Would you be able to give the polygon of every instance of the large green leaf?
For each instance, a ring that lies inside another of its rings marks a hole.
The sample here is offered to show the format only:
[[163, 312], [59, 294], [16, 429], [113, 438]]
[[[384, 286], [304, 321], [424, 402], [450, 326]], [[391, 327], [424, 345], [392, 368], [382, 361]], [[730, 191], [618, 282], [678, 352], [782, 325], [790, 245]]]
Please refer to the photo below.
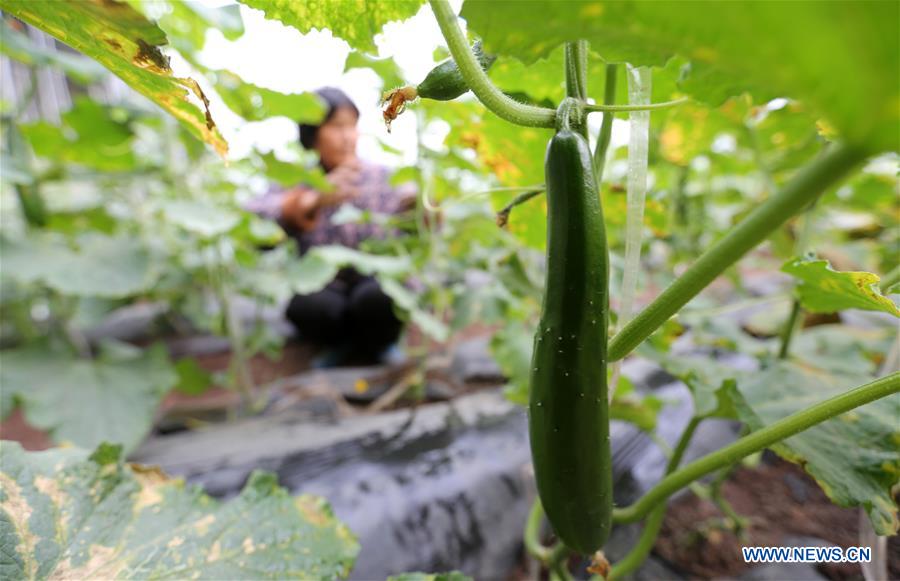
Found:
[[222, 70], [209, 73], [215, 83], [216, 90], [228, 107], [246, 120], [257, 121], [276, 116], [283, 116], [300, 123], [316, 124], [323, 119], [326, 109], [322, 99], [313, 93], [304, 93], [288, 94], [260, 87], [243, 81], [238, 75], [226, 70]]
[[222, 235], [234, 229], [241, 222], [241, 214], [212, 203], [196, 200], [166, 200], [160, 205], [167, 220], [183, 228], [188, 231], [203, 237], [210, 238]]
[[277, 282], [286, 281], [290, 286], [290, 290], [302, 294], [309, 294], [322, 289], [332, 280], [339, 270], [337, 265], [331, 263], [314, 253], [308, 253], [300, 260], [289, 263], [284, 277], [279, 277]]
[[[174, 77], [168, 59], [159, 48], [168, 41], [162, 30], [127, 3], [110, 0], [83, 0], [76, 2], [35, 2], [31, 0], [0, 0], [0, 9], [51, 35], [102, 64], [133, 88], [156, 103], [184, 124], [194, 135], [210, 144], [223, 156], [227, 151], [227, 145], [218, 130], [210, 114], [206, 97], [195, 79]], [[192, 94], [196, 101], [189, 100]]]
[[57, 163], [63, 161], [72, 162], [103, 171], [127, 171], [135, 168], [137, 160], [132, 149], [134, 135], [121, 110], [105, 107], [87, 98], [78, 98], [71, 109], [62, 115], [62, 126], [56, 126], [44, 121], [21, 126], [21, 131], [28, 140], [36, 154]]
[[364, 274], [381, 274], [389, 276], [398, 276], [408, 274], [413, 266], [408, 257], [400, 256], [376, 255], [343, 246], [331, 245], [314, 247], [309, 254], [319, 257], [336, 266], [351, 266]]
[[778, 95], [809, 100], [852, 142], [877, 150], [896, 150], [900, 145], [900, 83], [896, 82], [900, 63], [900, 4], [893, 2], [756, 2], [600, 1], [584, 2], [523, 1], [494, 2], [467, 0], [461, 13], [473, 30], [483, 37], [487, 51], [515, 56], [528, 63], [549, 54], [560, 43], [583, 38], [590, 41], [592, 49], [608, 61], [660, 66], [675, 54], [690, 60], [691, 83], [684, 84], [697, 97], [716, 103], [747, 89], [761, 101]]
[[288, 162], [278, 159], [273, 152], [258, 155], [265, 167], [266, 176], [276, 181], [282, 186], [291, 187], [301, 184], [306, 184], [320, 192], [332, 192], [334, 187], [325, 177], [324, 173], [318, 165], [310, 167], [302, 160], [298, 162]]
[[305, 33], [315, 29], [329, 29], [336, 36], [348, 42], [352, 48], [375, 53], [374, 38], [388, 22], [407, 19], [416, 13], [425, 0], [393, 0], [389, 2], [371, 2], [367, 0], [320, 0], [308, 2], [298, 2], [294, 0], [240, 0], [246, 5], [263, 11], [267, 18], [280, 21]]
[[224, 503], [211, 499], [201, 489], [170, 478], [157, 469], [122, 463], [120, 449], [105, 443], [92, 454], [76, 449], [58, 449], [28, 454], [16, 442], [4, 442], [0, 485], [0, 576], [7, 580], [44, 579], [333, 579], [347, 576], [360, 549], [352, 533], [336, 519], [324, 499], [308, 495], [293, 497], [278, 485], [275, 475], [255, 471], [238, 497]]
[[735, 385], [735, 373], [734, 369], [704, 357], [662, 355], [652, 352], [666, 371], [685, 383], [690, 390], [694, 406], [694, 416], [701, 417], [735, 418], [735, 413], [731, 400], [730, 391]]
[[[879, 535], [897, 534], [898, 528], [897, 506], [890, 493], [900, 474], [900, 457], [897, 453], [900, 436], [900, 394], [895, 394], [827, 421], [788, 439], [772, 448], [780, 455], [791, 461], [800, 463], [816, 480], [832, 501], [842, 506], [862, 506], [866, 511]], [[791, 362], [779, 362], [759, 372], [748, 374], [738, 380], [739, 392], [733, 391], [733, 399], [740, 418], [755, 430], [828, 398], [870, 381], [871, 377], [861, 373], [824, 371], [818, 368]]]
[[[230, 5], [218, 7], [214, 7], [198, 2], [188, 2], [177, 0], [166, 3], [169, 9], [159, 20], [159, 26], [166, 32], [175, 48], [184, 53], [201, 50], [205, 46], [206, 33], [211, 28], [218, 30], [229, 40], [235, 40], [243, 34], [244, 30], [243, 23], [238, 5]], [[160, 4], [159, 0], [149, 0], [154, 8], [158, 9]]]
[[796, 290], [803, 307], [812, 312], [823, 313], [831, 313], [850, 308], [881, 311], [900, 317], [900, 311], [891, 299], [882, 295], [877, 286], [879, 279], [877, 275], [866, 272], [845, 272], [833, 270], [827, 260], [820, 260], [813, 258], [796, 258], [783, 265], [782, 270], [801, 280]]
[[49, 431], [55, 442], [71, 442], [84, 447], [93, 447], [104, 441], [120, 442], [128, 451], [137, 446], [150, 430], [157, 407], [163, 395], [176, 384], [178, 377], [169, 362], [166, 350], [160, 345], [135, 353], [107, 353], [95, 360], [77, 359], [66, 352], [30, 347], [1, 352], [0, 380], [7, 397], [14, 396], [23, 406], [26, 418], [34, 426]]
[[77, 249], [72, 249], [57, 237], [34, 235], [14, 240], [0, 237], [0, 256], [3, 262], [2, 277], [25, 283], [40, 282], [61, 293], [68, 295], [113, 298], [127, 297], [149, 290], [155, 282], [159, 274], [147, 249], [139, 239], [124, 236], [110, 237], [96, 234], [82, 236]]

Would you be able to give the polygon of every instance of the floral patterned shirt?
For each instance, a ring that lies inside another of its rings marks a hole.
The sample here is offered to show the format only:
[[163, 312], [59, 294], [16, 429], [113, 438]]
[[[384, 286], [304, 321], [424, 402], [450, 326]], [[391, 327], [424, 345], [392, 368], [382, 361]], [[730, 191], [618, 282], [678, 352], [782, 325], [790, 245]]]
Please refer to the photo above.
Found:
[[[281, 219], [281, 208], [288, 191], [283, 189], [272, 189], [264, 194], [251, 200], [245, 205], [246, 209], [259, 215], [279, 222], [291, 236], [297, 240], [302, 254], [314, 246], [334, 244], [355, 248], [359, 246], [360, 242], [368, 238], [383, 238], [386, 234], [381, 226], [374, 224], [333, 224], [332, 217], [340, 210], [340, 206], [330, 206], [322, 209], [316, 227], [308, 231], [299, 231], [285, 224]], [[390, 185], [391, 172], [385, 167], [367, 162], [361, 161], [358, 196], [346, 202], [360, 210], [381, 214], [397, 214], [416, 192], [414, 185], [408, 184], [398, 187]]]

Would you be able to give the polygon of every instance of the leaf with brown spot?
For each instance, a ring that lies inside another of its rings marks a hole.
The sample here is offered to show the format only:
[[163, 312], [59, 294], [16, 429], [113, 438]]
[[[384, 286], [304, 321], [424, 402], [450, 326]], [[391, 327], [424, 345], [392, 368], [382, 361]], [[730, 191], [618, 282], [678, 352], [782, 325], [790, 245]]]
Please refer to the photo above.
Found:
[[138, 92], [152, 100], [177, 119], [194, 135], [214, 147], [219, 154], [225, 156], [228, 147], [211, 117], [207, 100], [194, 79], [174, 77], [167, 58], [160, 49], [168, 42], [164, 32], [129, 4], [112, 0], [83, 0], [76, 2], [47, 2], [28, 0], [0, 0], [0, 9], [47, 33], [99, 62]]

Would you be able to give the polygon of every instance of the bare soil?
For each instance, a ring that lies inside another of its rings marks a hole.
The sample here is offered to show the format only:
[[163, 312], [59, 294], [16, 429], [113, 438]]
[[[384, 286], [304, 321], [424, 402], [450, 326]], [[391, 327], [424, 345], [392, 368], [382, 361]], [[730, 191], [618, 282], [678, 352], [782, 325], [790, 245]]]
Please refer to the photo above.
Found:
[[[861, 545], [859, 538], [859, 510], [839, 507], [833, 504], [810, 476], [798, 466], [776, 458], [772, 463], [764, 463], [755, 469], [739, 468], [722, 487], [723, 496], [741, 516], [750, 520], [743, 539], [721, 525], [722, 516], [713, 503], [690, 493], [670, 507], [654, 552], [691, 578], [704, 579], [739, 576], [751, 567], [742, 560], [741, 546], [782, 546], [789, 537], [814, 537], [844, 548]], [[821, 575], [833, 580], [863, 580], [859, 564], [821, 564], [817, 568]], [[889, 579], [900, 579], [900, 536], [889, 538]]]

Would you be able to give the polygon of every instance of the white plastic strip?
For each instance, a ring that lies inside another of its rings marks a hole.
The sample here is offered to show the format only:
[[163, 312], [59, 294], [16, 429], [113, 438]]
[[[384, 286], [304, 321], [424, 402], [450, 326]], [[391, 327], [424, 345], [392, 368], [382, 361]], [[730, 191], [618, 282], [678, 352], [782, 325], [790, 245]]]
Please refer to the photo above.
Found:
[[[625, 264], [620, 294], [621, 300], [618, 313], [617, 329], [621, 329], [632, 317], [640, 264], [640, 256], [642, 243], [643, 221], [647, 184], [649, 125], [650, 111], [636, 111], [629, 114], [630, 133], [628, 155], [627, 200]], [[651, 69], [647, 67], [633, 67], [629, 65], [627, 71], [629, 105], [649, 105], [651, 96]], [[611, 402], [619, 379], [620, 363], [616, 362], [613, 366], [609, 392]]]

